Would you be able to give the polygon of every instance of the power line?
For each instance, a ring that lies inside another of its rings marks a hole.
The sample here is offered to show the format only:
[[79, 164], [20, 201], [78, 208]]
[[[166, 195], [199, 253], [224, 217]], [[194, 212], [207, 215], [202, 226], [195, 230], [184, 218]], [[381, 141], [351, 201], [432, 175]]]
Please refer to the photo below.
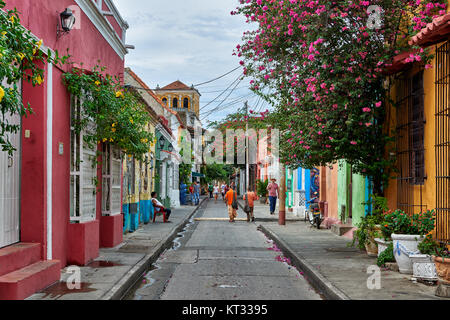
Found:
[[[221, 92], [224, 90], [215, 90], [217, 91], [212, 91], [206, 92], [202, 91], [201, 93], [204, 94], [208, 94]], [[247, 89], [250, 87], [246, 86], [243, 86], [236, 89], [237, 90], [243, 89]]]
[[219, 105], [208, 112], [207, 113], [205, 116], [203, 116], [201, 120], [205, 119], [207, 117], [214, 112], [217, 111], [220, 107], [228, 98], [238, 86], [242, 81], [242, 79], [240, 79], [238, 83], [235, 86], [225, 98]]
[[[203, 110], [218, 99], [225, 93], [241, 78], [242, 74], [240, 74], [228, 87], [213, 100], [206, 104], [206, 105], [201, 107], [200, 110], [201, 111]], [[239, 82], [240, 84], [240, 81]]]
[[202, 85], [210, 83], [220, 79], [232, 73], [242, 67], [240, 66], [239, 66], [234, 69], [224, 74], [223, 75], [211, 80], [198, 84], [194, 85], [194, 87], [202, 86]]

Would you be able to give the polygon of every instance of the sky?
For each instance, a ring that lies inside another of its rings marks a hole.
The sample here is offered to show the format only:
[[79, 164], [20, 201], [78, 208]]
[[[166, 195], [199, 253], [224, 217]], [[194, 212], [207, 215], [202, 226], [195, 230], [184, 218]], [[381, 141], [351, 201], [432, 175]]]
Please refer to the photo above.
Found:
[[[231, 16], [230, 12], [234, 10], [238, 4], [238, 0], [113, 0], [119, 11], [131, 27], [127, 32], [126, 44], [136, 46], [126, 57], [126, 66], [132, 68], [153, 90], [158, 85], [162, 87], [175, 81], [179, 80], [189, 86], [199, 84], [216, 78], [238, 67], [240, 59], [232, 55], [236, 45], [240, 44], [243, 32], [255, 27], [245, 23], [245, 17], [238, 15]], [[226, 114], [234, 112], [248, 100], [251, 110], [268, 109], [248, 88], [250, 79], [246, 78], [240, 84], [236, 81], [242, 72], [242, 67], [221, 79], [214, 82], [196, 87], [201, 93], [200, 105], [202, 122], [206, 126], [207, 120], [214, 121], [222, 119]], [[218, 96], [231, 85], [230, 89], [215, 101], [211, 103]], [[207, 112], [219, 106], [221, 102], [220, 109], [208, 114]]]

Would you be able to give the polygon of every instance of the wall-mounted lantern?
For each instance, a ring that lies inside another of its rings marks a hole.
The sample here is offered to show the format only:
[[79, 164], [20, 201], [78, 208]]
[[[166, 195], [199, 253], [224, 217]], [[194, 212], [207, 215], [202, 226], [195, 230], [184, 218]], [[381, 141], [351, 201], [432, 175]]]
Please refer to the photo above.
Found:
[[66, 34], [71, 31], [74, 25], [76, 20], [75, 16], [70, 8], [66, 8], [61, 14], [60, 12], [60, 20], [57, 27], [57, 38], [59, 38], [63, 35]]

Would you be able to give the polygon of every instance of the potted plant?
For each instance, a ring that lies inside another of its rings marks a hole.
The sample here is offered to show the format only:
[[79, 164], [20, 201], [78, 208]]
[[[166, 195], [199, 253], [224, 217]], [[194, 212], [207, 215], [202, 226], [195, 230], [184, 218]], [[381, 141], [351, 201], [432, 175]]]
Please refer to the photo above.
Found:
[[385, 263], [395, 262], [395, 259], [393, 251], [393, 244], [391, 241], [387, 246], [387, 248], [378, 255], [377, 261], [377, 265], [380, 267], [384, 266], [387, 264]]
[[269, 182], [268, 180], [262, 181], [257, 180], [257, 193], [260, 198], [260, 202], [261, 204], [265, 204], [267, 201], [267, 197], [268, 193], [267, 189]]
[[382, 227], [382, 231], [385, 235], [390, 233], [393, 241], [394, 256], [399, 268], [400, 273], [407, 274], [413, 274], [413, 265], [410, 256], [416, 254], [420, 253], [418, 249], [418, 245], [424, 238], [424, 236], [434, 229], [435, 214], [434, 211], [428, 211], [424, 213], [409, 215], [401, 210], [397, 210], [384, 215], [384, 221]]
[[380, 220], [380, 218], [377, 214], [376, 216], [368, 215], [362, 219], [362, 220], [358, 225], [358, 229], [355, 231], [352, 244], [350, 245], [354, 246], [357, 240], [359, 249], [366, 250], [368, 255], [376, 257], [378, 254], [378, 249], [375, 240], [380, 234], [380, 228], [377, 224]]
[[435, 252], [432, 257], [435, 264], [436, 269], [439, 280], [439, 283], [444, 284], [450, 287], [450, 258], [449, 243], [444, 243], [435, 248]]
[[409, 255], [413, 264], [413, 277], [417, 279], [425, 280], [430, 281], [438, 281], [436, 267], [433, 261], [432, 256], [439, 244], [434, 240], [430, 232], [423, 241], [418, 244], [418, 250], [421, 252], [418, 254]]
[[392, 239], [390, 239], [390, 234], [385, 234], [381, 229], [381, 225], [380, 225], [383, 221], [383, 217], [384, 213], [388, 210], [387, 202], [387, 198], [371, 194], [369, 197], [369, 201], [363, 204], [371, 206], [372, 215], [379, 217], [376, 227], [380, 230], [379, 234], [380, 236], [374, 239], [378, 249], [377, 254], [378, 257], [387, 249], [392, 242]]

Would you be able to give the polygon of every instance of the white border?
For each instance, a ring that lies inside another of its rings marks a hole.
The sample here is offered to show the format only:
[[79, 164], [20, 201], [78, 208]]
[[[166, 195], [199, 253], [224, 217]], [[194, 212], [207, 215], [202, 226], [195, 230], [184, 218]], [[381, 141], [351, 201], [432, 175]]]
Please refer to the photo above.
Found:
[[91, 21], [98, 30], [119, 56], [123, 61], [128, 51], [123, 41], [119, 37], [109, 22], [104, 16], [102, 12], [92, 0], [75, 0], [76, 3]]

